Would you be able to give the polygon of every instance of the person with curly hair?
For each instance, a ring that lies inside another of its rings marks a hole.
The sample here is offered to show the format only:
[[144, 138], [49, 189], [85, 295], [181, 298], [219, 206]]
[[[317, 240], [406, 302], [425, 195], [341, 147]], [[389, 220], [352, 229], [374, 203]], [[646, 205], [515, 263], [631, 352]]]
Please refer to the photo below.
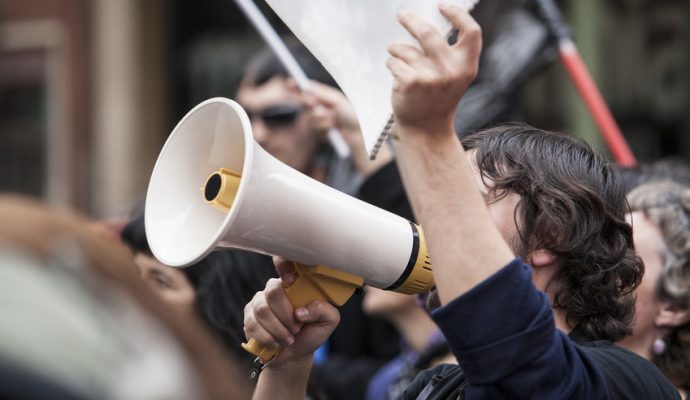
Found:
[[690, 384], [690, 188], [669, 180], [643, 183], [628, 194], [636, 249], [644, 261], [646, 273], [637, 291], [636, 309], [637, 313], [632, 336], [621, 341], [621, 345], [654, 362], [664, 374], [679, 390], [684, 399], [689, 398]]
[[[436, 287], [438, 306], [431, 315], [445, 336], [460, 365], [441, 365], [421, 373], [401, 396], [405, 399], [678, 399], [679, 393], [651, 362], [612, 343], [630, 334], [634, 310], [634, 293], [645, 269], [640, 258], [634, 253], [632, 228], [625, 220], [625, 191], [619, 168], [597, 156], [587, 144], [568, 135], [546, 132], [523, 125], [508, 125], [484, 131], [459, 141], [453, 126], [455, 108], [477, 73], [482, 31], [467, 11], [441, 3], [440, 11], [459, 31], [457, 42], [452, 45], [421, 16], [411, 13], [400, 14], [400, 22], [419, 43], [419, 48], [400, 43], [390, 45], [388, 65], [394, 77], [392, 100], [395, 116], [396, 158], [415, 216], [424, 229]], [[292, 308], [282, 286], [295, 278], [288, 264], [279, 264], [280, 280], [271, 280], [245, 309], [245, 332], [266, 347], [278, 342], [282, 350], [262, 372], [254, 399], [302, 398], [312, 361], [312, 352], [338, 324], [338, 310], [326, 302], [315, 301], [299, 309]]]

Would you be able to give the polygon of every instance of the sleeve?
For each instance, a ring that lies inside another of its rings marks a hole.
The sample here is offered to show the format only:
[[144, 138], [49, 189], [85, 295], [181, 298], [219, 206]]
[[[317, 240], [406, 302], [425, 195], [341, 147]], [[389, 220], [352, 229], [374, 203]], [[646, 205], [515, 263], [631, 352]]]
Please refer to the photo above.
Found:
[[601, 374], [582, 350], [567, 336], [556, 329], [547, 296], [531, 283], [531, 269], [518, 258], [498, 272], [466, 293], [433, 312], [432, 316], [446, 337], [451, 348], [465, 374], [468, 383], [465, 389], [465, 399], [504, 398], [557, 399], [602, 399], [607, 397], [607, 390]]

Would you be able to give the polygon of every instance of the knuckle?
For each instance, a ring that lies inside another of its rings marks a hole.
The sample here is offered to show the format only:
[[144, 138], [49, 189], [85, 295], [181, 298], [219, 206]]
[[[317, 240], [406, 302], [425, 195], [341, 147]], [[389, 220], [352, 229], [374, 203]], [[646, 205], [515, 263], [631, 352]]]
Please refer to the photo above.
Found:
[[267, 303], [261, 303], [257, 304], [254, 308], [254, 314], [260, 318], [264, 318], [270, 315], [271, 314], [271, 310]]
[[277, 301], [280, 297], [280, 296], [284, 291], [284, 290], [281, 285], [280, 287], [271, 288], [271, 290], [267, 290], [265, 295], [266, 299], [269, 303]]
[[276, 278], [272, 278], [267, 281], [266, 288], [267, 290], [271, 289], [275, 289], [277, 287], [282, 286], [281, 281], [280, 279]]
[[428, 40], [434, 37], [436, 33], [434, 30], [428, 27], [424, 27], [419, 30], [418, 35], [420, 39], [424, 40]]
[[477, 23], [473, 21], [473, 22], [467, 24], [465, 31], [465, 35], [469, 38], [474, 39], [481, 39], [482, 35], [482, 31], [481, 28], [478, 23]]
[[439, 76], [437, 82], [438, 86], [443, 89], [449, 88], [455, 81], [457, 77], [457, 73], [451, 69], [445, 68], [439, 72]]
[[257, 323], [253, 318], [245, 318], [244, 322], [244, 326], [243, 329], [245, 333], [246, 334], [250, 333], [256, 330], [258, 324]]
[[420, 75], [417, 82], [418, 87], [428, 89], [432, 88], [438, 84], [439, 79], [437, 75], [433, 72], [427, 72], [425, 73]]
[[478, 74], [479, 69], [477, 64], [473, 64], [473, 65], [467, 68], [464, 72], [462, 77], [466, 79], [471, 79], [471, 80], [475, 79]]

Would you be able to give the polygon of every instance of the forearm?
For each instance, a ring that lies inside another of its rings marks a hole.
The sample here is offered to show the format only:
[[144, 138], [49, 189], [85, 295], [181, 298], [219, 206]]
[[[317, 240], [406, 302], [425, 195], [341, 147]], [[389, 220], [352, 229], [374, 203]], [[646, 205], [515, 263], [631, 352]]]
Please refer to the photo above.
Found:
[[306, 396], [307, 385], [312, 365], [312, 359], [310, 358], [303, 361], [297, 361], [277, 367], [267, 366], [260, 374], [253, 396], [253, 400], [293, 399], [298, 400], [304, 400]]
[[424, 230], [434, 270], [434, 277], [441, 302], [445, 304], [467, 291], [497, 271], [513, 259], [513, 254], [493, 222], [475, 180], [470, 162], [451, 126], [437, 128], [437, 132], [419, 132], [412, 128], [397, 126], [399, 139], [396, 143], [396, 154], [404, 185], [416, 216]]

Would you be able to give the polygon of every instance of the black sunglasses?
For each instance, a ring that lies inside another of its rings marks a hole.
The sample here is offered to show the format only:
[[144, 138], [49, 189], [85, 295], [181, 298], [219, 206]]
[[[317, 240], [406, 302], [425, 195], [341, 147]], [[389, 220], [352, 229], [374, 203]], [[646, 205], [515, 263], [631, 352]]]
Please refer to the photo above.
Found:
[[269, 106], [261, 110], [254, 111], [244, 108], [251, 121], [255, 118], [260, 118], [265, 125], [269, 128], [283, 128], [294, 124], [302, 110], [301, 106], [294, 104], [284, 104], [280, 104]]

